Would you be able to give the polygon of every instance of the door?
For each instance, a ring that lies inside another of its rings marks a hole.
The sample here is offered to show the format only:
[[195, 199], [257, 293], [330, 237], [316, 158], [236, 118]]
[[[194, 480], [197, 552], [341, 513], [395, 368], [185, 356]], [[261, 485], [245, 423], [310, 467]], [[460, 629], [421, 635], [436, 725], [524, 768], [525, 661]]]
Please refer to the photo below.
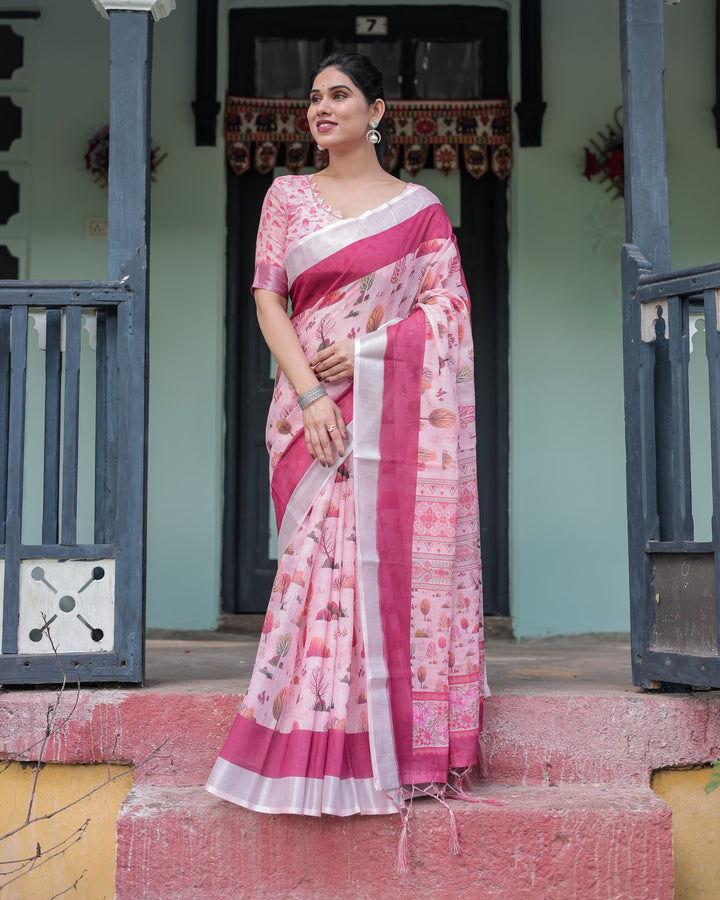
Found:
[[[503, 10], [464, 7], [414, 8], [388, 6], [379, 8], [306, 7], [302, 9], [235, 10], [230, 13], [229, 93], [243, 96], [307, 97], [313, 67], [334, 48], [356, 50], [370, 56], [383, 72], [387, 99], [493, 99], [507, 96], [507, 15]], [[255, 239], [262, 201], [274, 175], [262, 176], [253, 169], [240, 176], [228, 171], [227, 211], [226, 418], [222, 607], [224, 613], [264, 612], [276, 570], [264, 430], [273, 384], [272, 362], [257, 325], [250, 287], [253, 275]], [[462, 168], [448, 179], [429, 169], [413, 180], [425, 183], [441, 198], [453, 221], [473, 306], [478, 443], [478, 480], [486, 615], [508, 615], [508, 423], [507, 184], [489, 173], [477, 181]], [[275, 174], [286, 174], [281, 157]]]

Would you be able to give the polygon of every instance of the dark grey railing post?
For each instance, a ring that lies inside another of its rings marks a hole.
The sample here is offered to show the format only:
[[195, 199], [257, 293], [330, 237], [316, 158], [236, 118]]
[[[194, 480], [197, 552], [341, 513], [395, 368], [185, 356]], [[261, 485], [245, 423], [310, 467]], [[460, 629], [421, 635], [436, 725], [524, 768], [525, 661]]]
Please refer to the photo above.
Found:
[[[144, 667], [144, 613], [146, 550], [146, 495], [148, 386], [147, 379], [150, 186], [150, 87], [152, 59], [152, 22], [149, 12], [128, 12], [110, 10], [110, 150], [108, 216], [108, 276], [110, 280], [126, 279], [133, 298], [118, 310], [117, 347], [117, 465], [112, 488], [115, 492], [116, 532], [113, 537], [126, 555], [126, 562], [118, 558], [116, 574], [116, 628], [122, 633], [128, 630], [127, 665]], [[141, 598], [143, 606], [141, 610], [129, 608], [122, 598]]]
[[625, 178], [626, 243], [623, 253], [622, 273], [628, 527], [633, 675], [636, 683], [647, 685], [644, 651], [653, 623], [647, 601], [647, 587], [651, 580], [651, 562], [646, 552], [648, 538], [659, 539], [658, 496], [664, 479], [663, 468], [667, 460], [656, 457], [656, 429], [654, 395], [654, 346], [642, 339], [641, 307], [635, 298], [640, 274], [670, 270], [669, 215], [665, 146], [664, 99], [663, 0], [620, 0], [620, 25], [623, 103]]
[[666, 169], [664, 86], [663, 0], [621, 0], [620, 6], [625, 176], [626, 242], [637, 246], [656, 272], [670, 271], [669, 209]]

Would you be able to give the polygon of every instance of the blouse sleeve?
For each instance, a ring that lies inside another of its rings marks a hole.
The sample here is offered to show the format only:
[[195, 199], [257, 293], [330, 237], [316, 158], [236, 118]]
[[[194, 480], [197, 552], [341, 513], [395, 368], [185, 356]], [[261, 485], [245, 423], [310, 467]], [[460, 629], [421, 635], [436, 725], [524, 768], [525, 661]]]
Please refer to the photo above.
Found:
[[288, 286], [285, 265], [285, 254], [287, 231], [287, 211], [286, 198], [280, 181], [276, 179], [270, 187], [265, 197], [260, 218], [256, 247], [255, 273], [252, 289], [267, 289], [286, 298], [288, 294]]

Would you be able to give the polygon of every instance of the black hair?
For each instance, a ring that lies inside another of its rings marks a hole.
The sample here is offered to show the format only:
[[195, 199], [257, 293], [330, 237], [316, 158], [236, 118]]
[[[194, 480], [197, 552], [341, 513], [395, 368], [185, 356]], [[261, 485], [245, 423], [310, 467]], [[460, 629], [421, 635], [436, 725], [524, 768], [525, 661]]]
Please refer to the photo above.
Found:
[[[357, 88], [361, 91], [369, 105], [379, 99], [384, 100], [383, 76], [381, 72], [367, 56], [357, 53], [341, 50], [335, 50], [323, 58], [315, 68], [312, 74], [312, 81], [326, 68], [333, 67], [338, 69], [348, 76]], [[374, 145], [379, 163], [383, 165], [389, 149], [390, 133], [385, 115], [379, 123], [377, 129], [381, 137], [380, 142]]]

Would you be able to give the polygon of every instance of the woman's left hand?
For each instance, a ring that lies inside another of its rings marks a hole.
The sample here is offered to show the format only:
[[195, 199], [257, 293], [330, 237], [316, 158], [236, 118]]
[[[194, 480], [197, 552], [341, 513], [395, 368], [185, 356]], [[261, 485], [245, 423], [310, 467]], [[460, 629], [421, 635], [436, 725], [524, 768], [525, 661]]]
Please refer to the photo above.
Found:
[[310, 364], [316, 376], [322, 381], [331, 382], [344, 378], [353, 376], [354, 370], [354, 340], [348, 339], [339, 341], [320, 351], [309, 360]]

